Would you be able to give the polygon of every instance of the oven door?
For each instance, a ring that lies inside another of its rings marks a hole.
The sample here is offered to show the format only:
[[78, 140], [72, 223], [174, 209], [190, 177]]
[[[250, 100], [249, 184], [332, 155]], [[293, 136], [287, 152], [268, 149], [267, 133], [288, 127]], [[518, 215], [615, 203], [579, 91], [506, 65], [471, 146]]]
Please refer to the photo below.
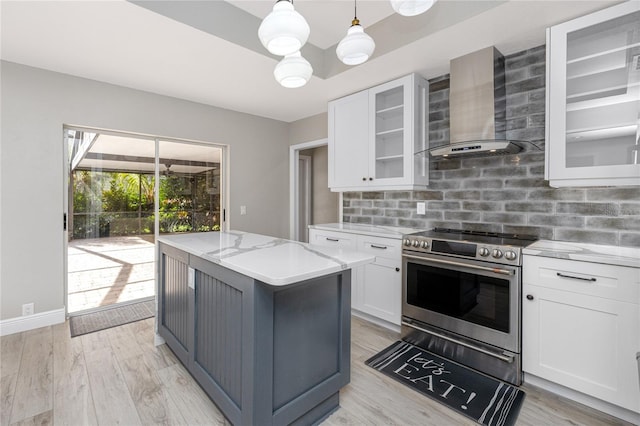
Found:
[[402, 315], [432, 326], [491, 345], [520, 354], [520, 299], [521, 287], [520, 268], [466, 259], [460, 259], [429, 254], [418, 256], [403, 254], [403, 292]]

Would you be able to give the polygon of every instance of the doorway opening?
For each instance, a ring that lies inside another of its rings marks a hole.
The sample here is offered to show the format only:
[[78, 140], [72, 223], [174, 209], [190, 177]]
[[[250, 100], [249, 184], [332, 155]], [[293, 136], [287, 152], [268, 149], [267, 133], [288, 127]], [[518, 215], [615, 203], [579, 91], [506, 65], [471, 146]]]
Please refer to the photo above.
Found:
[[341, 193], [331, 192], [328, 187], [328, 152], [327, 139], [323, 139], [290, 146], [290, 239], [297, 241], [308, 242], [308, 225], [324, 223], [332, 223], [341, 221], [340, 213]]
[[114, 305], [132, 303], [155, 297], [155, 239], [159, 234], [220, 231], [224, 218], [222, 187], [224, 146], [186, 141], [161, 139], [121, 133], [65, 127], [64, 135], [68, 166], [66, 199], [67, 213], [66, 266], [67, 312], [70, 316], [108, 308]]

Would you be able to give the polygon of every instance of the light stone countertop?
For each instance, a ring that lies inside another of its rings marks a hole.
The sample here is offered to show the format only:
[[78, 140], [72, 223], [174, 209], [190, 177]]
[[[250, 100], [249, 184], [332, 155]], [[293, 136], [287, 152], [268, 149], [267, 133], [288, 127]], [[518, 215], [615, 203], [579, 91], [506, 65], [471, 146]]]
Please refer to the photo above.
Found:
[[424, 231], [424, 229], [409, 228], [389, 226], [374, 225], [351, 223], [328, 223], [324, 224], [309, 225], [309, 229], [313, 229], [344, 232], [380, 237], [397, 239], [401, 239], [403, 235]]
[[640, 248], [613, 246], [593, 244], [559, 241], [539, 240], [524, 249], [522, 254], [538, 256], [581, 261], [631, 267], [640, 268]]
[[156, 240], [234, 271], [274, 286], [283, 286], [341, 271], [369, 263], [376, 259], [372, 255], [330, 247], [323, 247], [267, 236], [239, 231], [230, 231], [226, 232], [209, 232], [161, 236]]

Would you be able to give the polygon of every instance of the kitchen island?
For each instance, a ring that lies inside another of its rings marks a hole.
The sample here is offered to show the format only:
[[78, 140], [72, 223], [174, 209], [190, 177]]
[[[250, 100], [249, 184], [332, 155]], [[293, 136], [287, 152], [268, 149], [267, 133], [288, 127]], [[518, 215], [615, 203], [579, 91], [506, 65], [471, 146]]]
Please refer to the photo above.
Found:
[[158, 238], [158, 302], [157, 325], [159, 334], [231, 423], [241, 425], [268, 425], [307, 424], [319, 422], [339, 407], [339, 389], [348, 383], [350, 378], [350, 328], [351, 268], [373, 261], [373, 256], [329, 247], [321, 247], [250, 233], [231, 231], [165, 236]]

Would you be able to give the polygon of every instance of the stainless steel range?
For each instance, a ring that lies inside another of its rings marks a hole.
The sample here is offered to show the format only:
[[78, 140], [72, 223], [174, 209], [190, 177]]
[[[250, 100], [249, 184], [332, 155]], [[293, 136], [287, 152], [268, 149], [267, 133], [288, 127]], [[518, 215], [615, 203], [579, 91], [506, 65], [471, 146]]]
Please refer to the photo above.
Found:
[[520, 385], [522, 381], [521, 360], [521, 281], [522, 249], [536, 240], [535, 236], [478, 232], [440, 228], [432, 230], [403, 236], [403, 269], [402, 328], [403, 339], [420, 347], [516, 385]]

